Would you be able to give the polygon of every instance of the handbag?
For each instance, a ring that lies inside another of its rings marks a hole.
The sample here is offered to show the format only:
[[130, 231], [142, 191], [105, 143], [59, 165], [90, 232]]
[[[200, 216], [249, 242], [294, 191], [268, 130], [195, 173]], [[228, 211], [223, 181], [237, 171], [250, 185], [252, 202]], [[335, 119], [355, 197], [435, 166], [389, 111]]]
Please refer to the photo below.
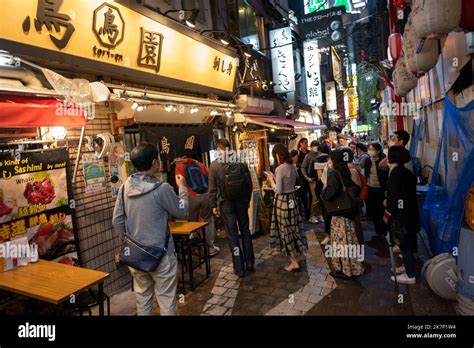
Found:
[[403, 244], [404, 239], [406, 232], [406, 231], [403, 225], [399, 219], [393, 216], [388, 220], [387, 224], [387, 228], [389, 232], [390, 241], [392, 245], [399, 245]]
[[122, 190], [122, 200], [125, 219], [125, 234], [122, 242], [119, 259], [121, 263], [140, 271], [145, 272], [154, 272], [158, 267], [162, 259], [167, 252], [170, 236], [169, 228], [167, 231], [164, 248], [156, 246], [146, 246], [138, 242], [129, 236], [128, 233], [125, 205], [125, 196], [124, 194], [125, 188], [123, 185]]
[[342, 185], [342, 189], [336, 197], [331, 200], [326, 200], [321, 196], [325, 209], [328, 215], [334, 216], [338, 216], [356, 211], [358, 209], [357, 202], [357, 194], [353, 188], [347, 188], [344, 184], [342, 178], [338, 172], [334, 171], [334, 172], [338, 177]]

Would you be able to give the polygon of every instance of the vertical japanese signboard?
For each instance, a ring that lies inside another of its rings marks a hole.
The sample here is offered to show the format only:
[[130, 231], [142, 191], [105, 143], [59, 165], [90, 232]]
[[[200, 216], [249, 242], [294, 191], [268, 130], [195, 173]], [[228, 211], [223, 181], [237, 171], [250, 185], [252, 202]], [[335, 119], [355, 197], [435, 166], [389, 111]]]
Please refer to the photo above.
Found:
[[271, 54], [273, 74], [273, 79], [275, 83], [274, 93], [281, 94], [295, 91], [295, 71], [293, 55], [293, 50], [291, 28], [287, 26], [287, 28], [278, 29], [270, 31], [271, 50]]
[[320, 72], [320, 61], [319, 56], [318, 45], [317, 40], [304, 41], [304, 60], [306, 71], [306, 76], [307, 98], [308, 105], [315, 106], [321, 106], [323, 103], [321, 83]]
[[73, 205], [69, 198], [67, 173], [68, 167], [68, 154], [66, 149], [39, 152], [19, 153], [14, 156], [9, 153], [0, 155], [0, 243], [25, 237], [32, 243], [37, 243], [40, 258], [73, 265], [78, 265], [77, 245], [72, 222]]
[[325, 86], [326, 102], [326, 107], [327, 111], [336, 111], [337, 109], [336, 87], [336, 85], [335, 81], [329, 81], [331, 82], [326, 82]]

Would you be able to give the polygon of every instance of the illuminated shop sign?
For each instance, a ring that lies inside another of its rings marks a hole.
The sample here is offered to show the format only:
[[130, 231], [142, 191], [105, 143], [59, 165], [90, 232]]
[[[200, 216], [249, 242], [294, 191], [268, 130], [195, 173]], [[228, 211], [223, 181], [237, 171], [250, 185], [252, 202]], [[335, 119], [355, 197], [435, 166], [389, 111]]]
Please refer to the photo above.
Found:
[[293, 54], [293, 50], [291, 28], [287, 26], [287, 28], [278, 29], [270, 31], [271, 50], [271, 54], [273, 74], [273, 79], [275, 83], [274, 92], [277, 93], [286, 93], [295, 91], [295, 70]]

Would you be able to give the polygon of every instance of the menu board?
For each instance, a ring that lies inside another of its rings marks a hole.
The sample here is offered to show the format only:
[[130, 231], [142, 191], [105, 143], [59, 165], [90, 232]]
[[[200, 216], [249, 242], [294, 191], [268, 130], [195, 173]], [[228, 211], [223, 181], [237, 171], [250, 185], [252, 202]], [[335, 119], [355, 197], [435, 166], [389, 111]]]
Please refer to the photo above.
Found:
[[68, 192], [68, 153], [66, 149], [19, 153], [14, 154], [10, 153], [0, 154], [0, 243], [26, 236], [30, 243], [37, 243], [40, 258], [74, 265], [78, 264], [77, 246], [72, 217], [73, 211]]

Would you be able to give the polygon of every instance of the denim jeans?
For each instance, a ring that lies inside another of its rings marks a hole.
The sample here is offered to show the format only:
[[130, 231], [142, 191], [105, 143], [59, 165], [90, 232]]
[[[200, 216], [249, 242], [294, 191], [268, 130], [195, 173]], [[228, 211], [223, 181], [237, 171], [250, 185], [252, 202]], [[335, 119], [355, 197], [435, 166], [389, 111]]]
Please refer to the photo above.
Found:
[[[225, 200], [221, 207], [221, 213], [224, 223], [229, 242], [229, 245], [232, 256], [234, 270], [239, 273], [245, 272], [245, 265], [253, 265], [255, 261], [251, 234], [249, 229], [248, 202], [243, 200], [235, 201], [229, 201]], [[239, 235], [239, 229], [242, 240], [242, 244], [241, 246]]]
[[128, 267], [133, 277], [135, 294], [137, 303], [137, 316], [149, 316], [153, 315], [153, 294], [155, 293], [156, 298], [160, 308], [160, 316], [173, 316], [177, 315], [176, 297], [177, 283], [177, 260], [175, 255], [170, 255], [166, 254], [163, 258], [158, 267], [154, 272], [142, 272], [130, 267]]

